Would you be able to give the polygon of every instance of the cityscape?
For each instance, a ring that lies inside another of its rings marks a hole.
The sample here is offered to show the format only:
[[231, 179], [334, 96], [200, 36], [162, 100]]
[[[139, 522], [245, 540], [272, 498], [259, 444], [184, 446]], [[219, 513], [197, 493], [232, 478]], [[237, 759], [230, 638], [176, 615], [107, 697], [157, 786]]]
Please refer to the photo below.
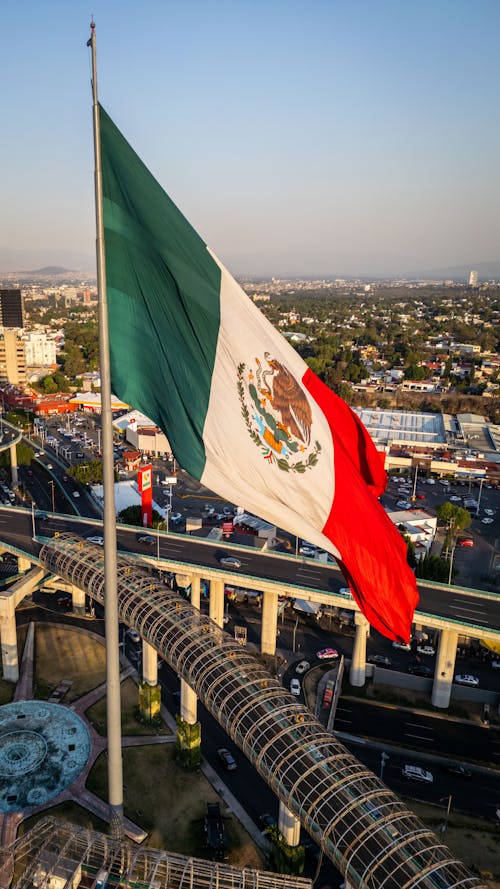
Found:
[[79, 5], [29, 1], [3, 9], [5, 83], [0, 154], [4, 171], [0, 225], [0, 889], [500, 889], [500, 236], [498, 159], [499, 5], [493, 0], [421, 0], [417, 3], [314, 0], [164, 3], [97, 0], [91, 17]]

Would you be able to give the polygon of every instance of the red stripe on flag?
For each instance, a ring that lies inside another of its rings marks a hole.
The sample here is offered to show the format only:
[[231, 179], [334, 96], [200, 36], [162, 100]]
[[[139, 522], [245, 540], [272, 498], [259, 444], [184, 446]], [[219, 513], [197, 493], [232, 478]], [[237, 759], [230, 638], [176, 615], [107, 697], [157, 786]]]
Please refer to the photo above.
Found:
[[389, 638], [408, 641], [414, 612], [418, 599], [415, 577], [407, 562], [405, 542], [376, 498], [385, 490], [386, 476], [380, 456], [363, 424], [346, 403], [332, 392], [312, 371], [308, 370], [301, 381], [327, 418], [334, 444], [335, 493], [331, 511], [322, 532], [337, 548], [342, 558], [339, 564], [363, 613], [374, 628]]

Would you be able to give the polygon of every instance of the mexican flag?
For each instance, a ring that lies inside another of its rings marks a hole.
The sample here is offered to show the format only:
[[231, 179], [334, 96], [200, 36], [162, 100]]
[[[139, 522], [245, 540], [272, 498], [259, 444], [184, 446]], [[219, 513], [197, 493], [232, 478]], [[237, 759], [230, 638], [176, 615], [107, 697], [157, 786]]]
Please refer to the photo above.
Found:
[[106, 264], [112, 385], [117, 396], [154, 420], [167, 436], [176, 459], [185, 470], [218, 495], [331, 553], [337, 560], [363, 613], [374, 627], [388, 637], [407, 640], [418, 596], [414, 576], [406, 562], [406, 545], [377, 500], [387, 481], [381, 457], [357, 416], [310, 369], [247, 296], [163, 190], [101, 107], [100, 116]]

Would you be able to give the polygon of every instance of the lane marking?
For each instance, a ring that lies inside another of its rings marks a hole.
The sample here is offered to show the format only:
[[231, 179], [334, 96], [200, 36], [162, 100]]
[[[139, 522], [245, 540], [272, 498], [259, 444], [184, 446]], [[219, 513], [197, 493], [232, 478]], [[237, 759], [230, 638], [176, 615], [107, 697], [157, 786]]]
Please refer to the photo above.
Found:
[[421, 736], [404, 732], [405, 736], [411, 738], [428, 741], [429, 742], [433, 742], [435, 738], [431, 737]]
[[433, 729], [431, 726], [427, 726], [419, 724], [415, 724], [410, 722], [406, 722], [405, 725], [423, 730], [433, 731]]

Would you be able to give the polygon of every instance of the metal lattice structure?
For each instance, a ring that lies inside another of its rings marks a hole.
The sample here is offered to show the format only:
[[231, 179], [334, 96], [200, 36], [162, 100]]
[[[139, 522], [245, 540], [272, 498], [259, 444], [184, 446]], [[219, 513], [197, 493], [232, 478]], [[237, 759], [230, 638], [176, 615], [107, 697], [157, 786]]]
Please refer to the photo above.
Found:
[[[138, 632], [188, 684], [285, 805], [298, 818], [309, 834], [353, 885], [367, 889], [442, 889], [449, 887], [477, 887], [482, 885], [450, 851], [374, 774], [363, 765], [272, 677], [250, 653], [238, 647], [232, 638], [190, 604], [137, 567], [137, 563], [120, 555], [118, 561], [119, 618]], [[44, 544], [39, 559], [49, 570], [85, 590], [95, 599], [104, 604], [103, 551], [72, 535], [63, 535]]]
[[311, 880], [290, 876], [285, 876], [248, 868], [238, 868], [222, 862], [213, 862], [135, 845], [123, 840], [114, 840], [103, 834], [47, 817], [40, 821], [11, 847], [0, 852], [0, 873], [10, 870], [21, 875], [15, 883], [16, 889], [27, 889], [34, 886], [43, 889], [52, 885], [78, 886], [88, 889], [96, 885], [96, 875], [104, 870], [108, 876], [109, 886], [138, 889], [311, 889]]

